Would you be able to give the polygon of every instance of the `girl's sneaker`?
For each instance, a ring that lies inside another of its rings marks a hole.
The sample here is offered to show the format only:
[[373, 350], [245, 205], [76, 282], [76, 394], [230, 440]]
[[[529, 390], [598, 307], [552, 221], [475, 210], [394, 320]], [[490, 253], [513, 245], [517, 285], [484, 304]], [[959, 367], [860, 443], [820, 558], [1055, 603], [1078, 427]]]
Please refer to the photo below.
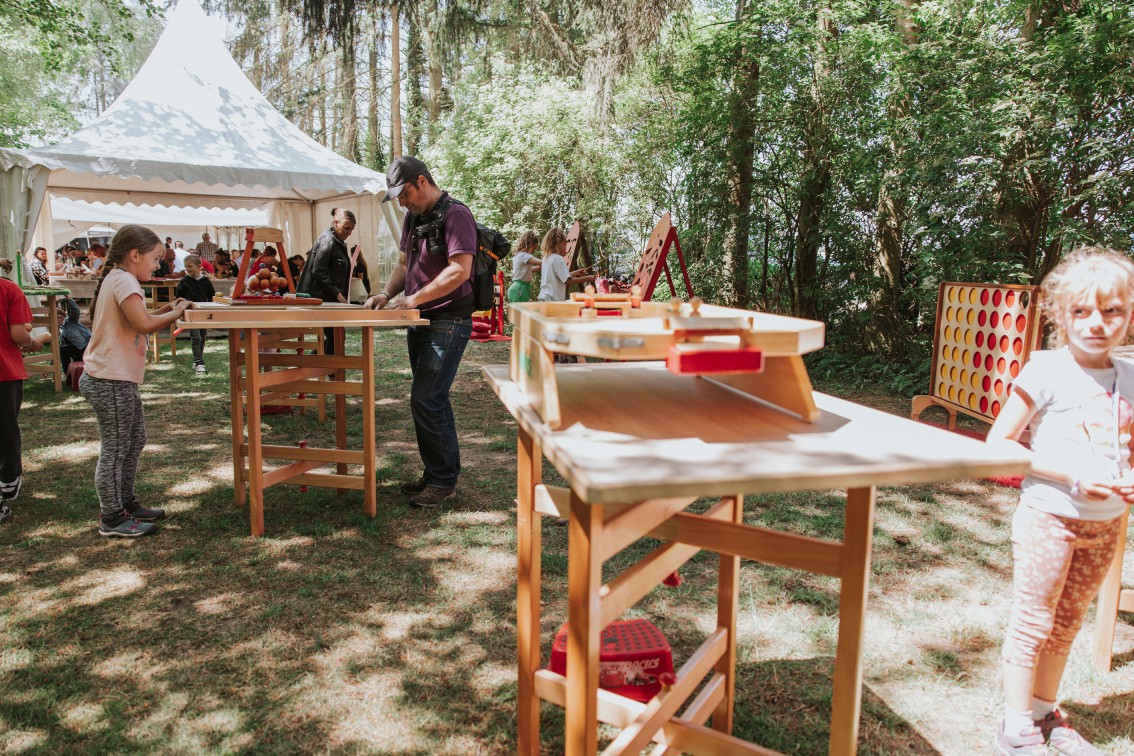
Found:
[[1103, 752], [1094, 746], [1079, 733], [1067, 724], [1067, 720], [1057, 708], [1041, 720], [1037, 720], [1035, 723], [1052, 749], [1058, 753], [1070, 756], [1102, 756]]
[[153, 523], [140, 522], [127, 514], [120, 523], [112, 526], [100, 520], [98, 532], [100, 536], [107, 537], [137, 537], [145, 535], [156, 527]]
[[161, 508], [150, 508], [142, 506], [139, 502], [135, 501], [131, 504], [126, 506], [125, 510], [128, 516], [141, 522], [151, 523], [156, 522], [165, 518], [166, 514], [165, 510]]
[[0, 521], [2, 521], [8, 517], [12, 515], [12, 510], [8, 506], [4, 505], [0, 505]]
[[1048, 752], [1043, 732], [1038, 726], [1028, 727], [1014, 735], [1006, 733], [1002, 721], [995, 738], [996, 753], [1006, 756], [1020, 755], [1027, 756], [1046, 756]]

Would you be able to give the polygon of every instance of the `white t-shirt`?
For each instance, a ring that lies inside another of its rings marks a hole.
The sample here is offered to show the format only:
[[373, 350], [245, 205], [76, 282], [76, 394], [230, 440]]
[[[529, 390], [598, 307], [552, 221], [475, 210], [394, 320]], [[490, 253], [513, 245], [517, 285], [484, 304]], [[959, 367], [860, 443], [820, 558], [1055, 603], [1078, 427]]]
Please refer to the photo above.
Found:
[[[1021, 389], [1036, 405], [1036, 413], [1031, 422], [1032, 448], [1037, 466], [1067, 471], [1083, 481], [1102, 481], [1116, 479], [1129, 470], [1129, 441], [1134, 418], [1134, 364], [1115, 358], [1113, 368], [1095, 370], [1080, 367], [1066, 348], [1034, 352], [1013, 384], [1013, 389]], [[1091, 501], [1082, 496], [1072, 497], [1068, 486], [1030, 475], [1022, 482], [1021, 503], [1040, 511], [1075, 519], [1101, 521], [1119, 516], [1128, 505], [1117, 495], [1102, 501]]]
[[549, 254], [544, 258], [541, 270], [541, 286], [537, 301], [565, 301], [567, 297], [566, 290], [566, 281], [571, 275], [565, 258], [558, 254]]
[[125, 317], [121, 303], [131, 296], [138, 295], [144, 301], [144, 293], [138, 279], [124, 270], [117, 268], [108, 273], [102, 282], [96, 303], [91, 339], [83, 356], [85, 372], [99, 379], [128, 381], [139, 384], [143, 383], [146, 361], [148, 342], [147, 336], [133, 329]]
[[513, 262], [512, 277], [514, 281], [530, 282], [533, 274], [533, 263], [538, 261], [529, 252], [516, 252], [513, 257]]

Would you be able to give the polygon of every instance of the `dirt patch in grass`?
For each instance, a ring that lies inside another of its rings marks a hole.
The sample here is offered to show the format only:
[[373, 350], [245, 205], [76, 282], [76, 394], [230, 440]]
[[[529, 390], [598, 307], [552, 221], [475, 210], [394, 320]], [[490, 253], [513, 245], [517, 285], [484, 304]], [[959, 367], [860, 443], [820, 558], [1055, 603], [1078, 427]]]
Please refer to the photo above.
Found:
[[[266, 539], [250, 539], [247, 512], [232, 505], [226, 344], [209, 340], [206, 377], [192, 376], [187, 351], [150, 369], [145, 390], [149, 438], [138, 489], [143, 502], [164, 505], [172, 515], [156, 536], [133, 542], [106, 542], [95, 536], [97, 431], [88, 405], [74, 393], [55, 394], [44, 380], [28, 382], [23, 416], [26, 482], [13, 518], [0, 527], [0, 748], [16, 752], [141, 751], [326, 751], [435, 754], [508, 753], [515, 751], [514, 424], [479, 376], [481, 364], [506, 362], [508, 343], [470, 344], [453, 390], [464, 469], [454, 505], [436, 512], [413, 511], [396, 487], [421, 472], [408, 410], [409, 374], [403, 335], [386, 332], [377, 343], [378, 518], [363, 517], [361, 494], [277, 487], [266, 494]], [[997, 654], [1007, 612], [1011, 564], [1007, 527], [1016, 492], [979, 481], [880, 490], [867, 632], [861, 754], [985, 753], [998, 717]], [[837, 612], [836, 585], [828, 579], [747, 563], [742, 569], [737, 734], [789, 754], [825, 753]], [[1115, 753], [1134, 753], [1134, 629], [1126, 616], [1118, 629], [1116, 671], [1102, 676], [1091, 670], [1085, 633], [1074, 649], [1062, 698], [1083, 732]], [[671, 640], [679, 664], [712, 629], [716, 558], [701, 553], [684, 568], [681, 587], [657, 589], [629, 614], [654, 620]], [[836, 491], [752, 498], [745, 507], [748, 522], [824, 537], [841, 535], [841, 504]], [[544, 653], [565, 616], [567, 529], [544, 520]], [[308, 416], [265, 416], [264, 443], [330, 443], [334, 429]], [[543, 751], [561, 753], [562, 714], [544, 706]], [[850, 398], [902, 414], [909, 411], [905, 400], [860, 394]], [[650, 547], [640, 543], [606, 565], [610, 577]], [[358, 403], [349, 403], [353, 442], [359, 441]]]

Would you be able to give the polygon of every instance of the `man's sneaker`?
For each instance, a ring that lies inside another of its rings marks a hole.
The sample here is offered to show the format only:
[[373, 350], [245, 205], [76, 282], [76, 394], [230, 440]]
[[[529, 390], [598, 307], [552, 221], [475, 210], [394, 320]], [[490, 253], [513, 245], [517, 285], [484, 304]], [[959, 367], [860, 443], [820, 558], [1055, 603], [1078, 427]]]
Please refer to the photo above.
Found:
[[164, 519], [166, 515], [165, 509], [159, 508], [150, 508], [142, 506], [139, 502], [135, 501], [130, 505], [125, 506], [126, 513], [132, 518], [141, 522], [155, 522]]
[[153, 530], [156, 526], [151, 523], [141, 522], [128, 515], [117, 525], [111, 526], [100, 520], [98, 532], [100, 536], [107, 537], [137, 537], [142, 536]]
[[199, 375], [203, 375], [207, 373], [207, 367], [203, 364], [199, 364], [194, 367], [195, 372]]
[[400, 488], [401, 492], [411, 496], [422, 493], [427, 487], [426, 479], [423, 474], [418, 480], [401, 484]]
[[1036, 720], [1035, 723], [1050, 746], [1058, 753], [1073, 756], [1100, 756], [1103, 752], [1095, 747], [1074, 729], [1067, 724], [1067, 720], [1057, 708], [1041, 720]]
[[998, 730], [994, 743], [997, 753], [1007, 756], [1017, 755], [1032, 756], [1046, 756], [1048, 752], [1043, 734], [1038, 726], [1028, 727], [1022, 730], [1016, 735], [1008, 735], [1004, 729], [1004, 722], [1002, 721]]
[[439, 506], [441, 502], [455, 495], [455, 488], [445, 488], [433, 485], [427, 485], [422, 492], [410, 499], [410, 502], [414, 505], [421, 508], [433, 508]]
[[0, 482], [0, 499], [7, 501], [17, 499], [22, 485], [21, 477], [17, 477], [13, 482], [8, 483]]
[[8, 506], [4, 505], [0, 505], [0, 522], [12, 515], [12, 510]]

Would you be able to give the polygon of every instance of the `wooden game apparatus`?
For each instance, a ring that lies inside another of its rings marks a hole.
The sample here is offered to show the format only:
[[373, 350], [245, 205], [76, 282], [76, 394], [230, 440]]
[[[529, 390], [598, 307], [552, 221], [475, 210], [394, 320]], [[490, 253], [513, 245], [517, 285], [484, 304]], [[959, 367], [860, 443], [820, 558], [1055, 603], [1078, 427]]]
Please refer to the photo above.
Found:
[[1096, 613], [1096, 623], [1093, 656], [1093, 662], [1096, 669], [1101, 672], [1110, 671], [1112, 664], [1114, 635], [1118, 611], [1134, 612], [1134, 589], [1122, 587], [1122, 573], [1126, 547], [1130, 513], [1129, 508], [1125, 508], [1122, 515], [1117, 548], [1108, 572], [1100, 588]]
[[933, 406], [942, 407], [948, 414], [948, 429], [955, 429], [958, 412], [992, 424], [1006, 399], [1011, 384], [1034, 350], [1039, 348], [1043, 330], [1039, 314], [1040, 286], [942, 282], [939, 286], [930, 390], [929, 394], [914, 396], [911, 407], [911, 418], [917, 420], [926, 409]]
[[22, 290], [29, 296], [38, 296], [42, 298], [41, 304], [31, 308], [33, 326], [47, 328], [52, 338], [46, 350], [23, 355], [24, 366], [29, 376], [38, 375], [49, 375], [53, 381], [56, 392], [61, 392], [63, 383], [63, 375], [60, 351], [60, 332], [58, 318], [58, 307], [59, 299], [69, 294], [68, 289], [52, 287], [27, 287]]
[[[229, 331], [230, 382], [233, 452], [234, 502], [239, 507], [249, 501], [252, 536], [264, 535], [264, 490], [279, 483], [363, 491], [365, 514], [376, 517], [373, 329], [425, 324], [416, 310], [367, 310], [359, 306], [315, 303], [306, 308], [299, 305], [243, 307], [221, 303], [196, 303], [178, 324], [183, 328], [224, 329]], [[323, 405], [322, 395], [335, 396], [335, 448], [264, 444], [261, 435], [261, 408], [267, 403], [306, 407]], [[361, 396], [363, 433], [361, 451], [347, 448], [346, 396]], [[334, 328], [335, 353], [292, 353], [315, 328], [316, 339], [322, 328]], [[345, 328], [362, 329], [362, 354], [345, 355]], [[264, 468], [264, 459], [285, 460], [289, 463], [274, 469]], [[310, 404], [291, 397], [296, 394], [319, 397]], [[347, 370], [361, 371], [359, 381], [347, 381]], [[336, 465], [333, 474], [314, 471], [329, 464]], [[362, 474], [350, 474], [350, 465], [362, 467]], [[268, 348], [279, 348], [287, 351], [265, 352]]]
[[[178, 279], [153, 279], [139, 282], [145, 295], [145, 303], [148, 309], [154, 310], [166, 305], [174, 300]], [[175, 326], [171, 325], [167, 328], [154, 332], [148, 337], [150, 353], [150, 359], [155, 363], [159, 362], [161, 354], [160, 350], [162, 344], [168, 344], [171, 351], [171, 358], [176, 358], [176, 345]]]
[[636, 292], [629, 294], [574, 294], [571, 301], [518, 303], [511, 308], [514, 326], [509, 377], [524, 389], [537, 412], [551, 428], [559, 428], [562, 422], [554, 354], [565, 354], [609, 360], [628, 361], [665, 360], [671, 372], [684, 375], [698, 375], [809, 421], [817, 416], [810, 382], [801, 356], [823, 346], [824, 325], [819, 322], [701, 304], [698, 299], [689, 304], [642, 301]]
[[291, 277], [290, 266], [286, 264], [286, 252], [284, 246], [284, 235], [282, 230], [269, 227], [247, 227], [245, 233], [246, 243], [237, 275], [232, 295], [234, 301], [244, 293], [245, 283], [249, 275], [249, 268], [251, 264], [251, 253], [256, 242], [276, 245], [278, 257], [290, 293], [295, 294], [295, 283]]
[[[875, 486], [1016, 473], [1028, 469], [1023, 450], [991, 449], [972, 439], [812, 392], [800, 355], [822, 346], [822, 323], [707, 306], [672, 311], [666, 304], [622, 302], [594, 296], [592, 301], [519, 304], [510, 366], [485, 366], [486, 379], [517, 423], [517, 534], [518, 752], [527, 756], [540, 753], [540, 702], [565, 706], [565, 752], [570, 756], [595, 754], [600, 721], [621, 729], [604, 754], [636, 754], [653, 743], [657, 753], [773, 753], [733, 736], [740, 559], [746, 559], [840, 578], [840, 592], [829, 754], [853, 754], [856, 750], [863, 673], [861, 653], [869, 579]], [[598, 688], [602, 630], [704, 548], [719, 554], [716, 626], [677, 670], [675, 682], [644, 704]], [[744, 493], [846, 489], [843, 540], [816, 539], [743, 524]], [[541, 516], [569, 516], [567, 675], [541, 669]], [[547, 357], [554, 352], [630, 360], [658, 360], [685, 338], [759, 345], [767, 362], [763, 372], [709, 377], [677, 371], [655, 361], [555, 366]], [[603, 563], [645, 536], [663, 541], [640, 561], [604, 583]], [[561, 489], [542, 483], [543, 459], [552, 464], [569, 486]], [[720, 499], [704, 514], [684, 511], [700, 496]], [[620, 312], [610, 317], [582, 313], [601, 308]], [[771, 383], [750, 384], [773, 375]]]
[[676, 294], [668, 262], [668, 257], [671, 250], [676, 252], [688, 298], [693, 297], [693, 292], [676, 230], [673, 226], [670, 213], [666, 212], [658, 222], [652, 232], [635, 274], [632, 284], [641, 287], [643, 300], [649, 300], [652, 296], [660, 275], [664, 271], [671, 293]]

